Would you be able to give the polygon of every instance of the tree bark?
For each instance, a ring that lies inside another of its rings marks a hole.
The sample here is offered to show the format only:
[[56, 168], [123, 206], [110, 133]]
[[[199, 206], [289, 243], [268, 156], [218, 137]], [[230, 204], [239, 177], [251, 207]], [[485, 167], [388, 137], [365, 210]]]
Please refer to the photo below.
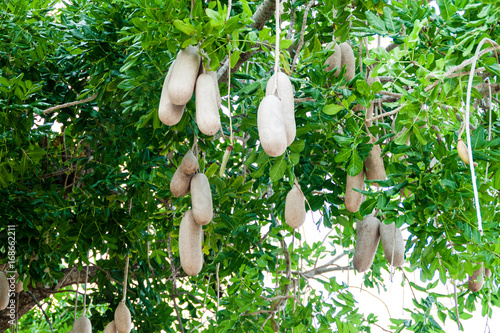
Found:
[[[78, 279], [82, 284], [85, 280], [86, 268], [85, 266], [81, 271], [73, 270], [70, 268], [64, 269], [65, 277], [60, 281], [65, 281], [60, 284], [61, 285], [55, 284], [49, 287], [51, 288], [45, 288], [40, 282], [34, 287], [30, 285], [28, 289], [40, 303], [45, 299], [60, 289], [70, 285], [76, 284]], [[15, 323], [15, 315], [16, 311], [18, 320], [36, 306], [36, 302], [28, 292], [23, 291], [19, 293], [16, 305], [17, 309], [14, 313], [13, 311], [14, 316], [10, 317], [11, 312], [8, 308], [0, 312], [0, 332], [4, 333], [6, 329], [10, 328], [12, 323]], [[94, 278], [98, 270], [97, 266], [89, 266], [89, 282]]]
[[[267, 22], [267, 21], [273, 17], [275, 9], [275, 0], [264, 0], [254, 13], [252, 17], [253, 22], [249, 27], [259, 30], [261, 30]], [[218, 71], [217, 75], [219, 82], [225, 82], [227, 79], [227, 72], [229, 68], [229, 59], [226, 59]], [[232, 70], [233, 73], [254, 54], [258, 51], [248, 51], [250, 52], [245, 52], [240, 55], [240, 59]]]

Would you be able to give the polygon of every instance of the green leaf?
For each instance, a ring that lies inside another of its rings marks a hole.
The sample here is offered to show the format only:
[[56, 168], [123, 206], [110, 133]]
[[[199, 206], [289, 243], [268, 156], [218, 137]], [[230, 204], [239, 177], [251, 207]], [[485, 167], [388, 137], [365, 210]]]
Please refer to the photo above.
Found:
[[433, 328], [437, 329], [438, 330], [442, 330], [441, 326], [436, 322], [432, 316], [429, 316], [429, 321]]
[[371, 198], [366, 200], [361, 204], [360, 209], [360, 211], [361, 215], [365, 216], [372, 213], [377, 203], [377, 200]]
[[348, 174], [353, 177], [359, 174], [363, 169], [363, 162], [359, 156], [356, 150], [352, 150], [352, 154], [351, 161], [348, 167]]
[[423, 137], [417, 125], [414, 124], [413, 127], [413, 131], [419, 141], [422, 145], [426, 145], [427, 143], [427, 142]]
[[322, 111], [326, 114], [329, 115], [334, 115], [344, 109], [345, 108], [341, 105], [333, 104], [330, 104], [323, 107]]
[[385, 25], [388, 31], [395, 32], [399, 32], [400, 28], [401, 28], [401, 24], [393, 19], [393, 10], [388, 6], [384, 6], [383, 11], [384, 15], [384, 19]]
[[366, 18], [370, 27], [382, 34], [387, 34], [386, 26], [384, 22], [375, 14], [370, 11], [366, 11], [368, 12], [365, 12]]
[[498, 190], [500, 190], [500, 170], [498, 170], [495, 172], [494, 181], [494, 188]]
[[241, 52], [237, 50], [236, 50], [231, 53], [230, 61], [231, 65], [231, 68], [234, 68], [234, 65], [235, 67], [237, 63], [240, 58]]
[[135, 17], [131, 19], [132, 23], [141, 30], [143, 31], [147, 31], [147, 24], [144, 19], [138, 18], [139, 17]]
[[296, 152], [292, 152], [290, 155], [290, 162], [294, 165], [298, 165], [300, 160], [300, 153]]
[[445, 21], [448, 21], [456, 12], [456, 7], [452, 4], [451, 0], [437, 0], [437, 4], [438, 4], [440, 10], [440, 14]]
[[406, 145], [408, 137], [409, 137], [410, 129], [406, 129], [405, 132], [396, 139], [395, 142], [398, 145]]
[[367, 96], [371, 96], [371, 89], [367, 82], [364, 80], [358, 80], [357, 79], [356, 84], [357, 91], [363, 95]]
[[242, 0], [241, 3], [242, 3], [243, 11], [246, 14], [250, 17], [253, 14], [248, 4], [247, 0]]
[[255, 81], [251, 83], [245, 85], [236, 93], [239, 95], [251, 95], [257, 91], [260, 87], [261, 83], [260, 81]]
[[0, 76], [0, 84], [1, 84], [6, 87], [9, 87], [10, 85], [9, 80], [2, 76], [1, 78]]
[[28, 155], [33, 164], [38, 164], [42, 158], [48, 153], [37, 145], [30, 145], [29, 149], [27, 152]]
[[138, 60], [138, 57], [131, 58], [133, 59], [128, 58], [124, 65], [120, 68], [120, 72], [124, 73], [125, 72], [133, 66], [135, 65]]
[[342, 148], [339, 153], [335, 156], [334, 160], [336, 163], [340, 163], [345, 161], [348, 160], [352, 153], [352, 149], [348, 148]]
[[280, 40], [280, 49], [288, 49], [292, 44], [293, 43], [292, 40], [286, 39], [282, 39], [284, 40]]
[[206, 177], [209, 179], [213, 176], [219, 167], [217, 163], [212, 163], [207, 169], [205, 172]]
[[289, 147], [292, 152], [296, 152], [299, 153], [303, 151], [305, 147], [305, 141], [303, 140], [295, 140]]
[[180, 31], [187, 35], [193, 35], [196, 33], [196, 29], [190, 24], [189, 24], [177, 19], [178, 20], [174, 20], [174, 27]]
[[272, 182], [278, 181], [278, 180], [282, 179], [286, 170], [286, 165], [287, 165], [284, 159], [284, 155], [280, 155], [282, 156], [276, 158], [273, 165], [270, 170], [270, 177]]

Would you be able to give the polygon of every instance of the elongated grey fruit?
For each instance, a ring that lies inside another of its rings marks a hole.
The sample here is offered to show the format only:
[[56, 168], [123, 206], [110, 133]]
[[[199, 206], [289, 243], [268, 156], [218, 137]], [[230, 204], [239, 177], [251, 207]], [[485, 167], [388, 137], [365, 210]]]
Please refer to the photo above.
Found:
[[288, 193], [286, 197], [285, 208], [285, 218], [286, 222], [289, 226], [293, 228], [297, 228], [301, 226], [304, 222], [306, 213], [305, 206], [305, 198], [303, 194], [295, 184]]
[[163, 84], [158, 112], [159, 112], [159, 118], [161, 122], [168, 126], [172, 126], [177, 124], [181, 119], [186, 105], [176, 105], [171, 102], [168, 92], [168, 86], [170, 82], [174, 65], [175, 67], [175, 61], [174, 61], [168, 71]]
[[212, 195], [210, 185], [207, 177], [202, 173], [196, 173], [191, 180], [191, 194], [192, 210], [194, 219], [198, 224], [203, 225], [207, 225], [212, 220], [213, 214], [213, 208]]
[[380, 223], [380, 234], [385, 257], [387, 261], [396, 267], [401, 267], [404, 263], [404, 255], [405, 245], [403, 239], [402, 234], [399, 228], [396, 227], [394, 222], [390, 224]]
[[283, 117], [285, 125], [286, 134], [287, 142], [287, 147], [295, 140], [296, 132], [296, 126], [294, 110], [294, 89], [289, 78], [284, 72], [279, 72], [272, 75], [267, 84], [266, 89], [266, 95], [276, 94], [281, 101]]
[[132, 328], [132, 324], [131, 315], [130, 311], [124, 302], [125, 301], [121, 301], [118, 305], [115, 311], [114, 318], [116, 329], [118, 333], [128, 333], [130, 332]]
[[[371, 150], [369, 154], [364, 161], [366, 176], [367, 180], [386, 180], [386, 174], [383, 159], [381, 156], [381, 148], [379, 144], [373, 145]], [[375, 142], [375, 138], [371, 138], [371, 143]]]
[[190, 187], [191, 179], [195, 173], [199, 168], [199, 164], [197, 158], [190, 149], [183, 158], [180, 165], [176, 170], [172, 178], [170, 185], [170, 189], [172, 194], [177, 197], [181, 197], [189, 193]]
[[335, 44], [333, 49], [334, 53], [326, 59], [325, 63], [326, 69], [326, 71], [331, 71], [335, 68], [337, 67], [337, 69], [334, 74], [337, 78], [340, 73], [341, 69], [341, 49], [339, 45]]
[[117, 333], [116, 326], [114, 320], [107, 324], [104, 330], [103, 333]]
[[74, 333], [91, 333], [92, 331], [92, 327], [89, 318], [85, 317], [86, 316], [81, 316], [75, 321], [71, 332]]
[[214, 135], [221, 127], [221, 123], [219, 111], [219, 107], [217, 101], [217, 92], [213, 77], [209, 74], [200, 74], [196, 82], [195, 96], [196, 104], [196, 110], [195, 117], [199, 130], [206, 135]]
[[175, 60], [176, 64], [173, 69], [171, 78], [168, 87], [168, 92], [171, 102], [176, 105], [184, 105], [188, 103], [193, 94], [195, 85], [199, 70], [201, 58], [198, 53], [198, 48], [194, 46], [190, 45], [179, 52]]
[[261, 102], [258, 108], [257, 121], [259, 137], [260, 142], [264, 150], [269, 156], [274, 157], [281, 156], [286, 151], [287, 143], [287, 138], [285, 124], [282, 111], [281, 101], [274, 95], [267, 95]]
[[359, 174], [353, 177], [348, 174], [346, 180], [346, 189], [344, 198], [344, 202], [347, 210], [354, 213], [358, 211], [363, 201], [364, 194], [354, 191], [354, 189], [365, 190], [364, 176], [364, 172], [362, 170]]
[[351, 47], [348, 43], [345, 42], [340, 44], [341, 52], [341, 65], [346, 67], [345, 75], [348, 82], [349, 81], [355, 76], [355, 58], [354, 53]]
[[474, 292], [477, 292], [482, 289], [482, 288], [486, 274], [483, 264], [482, 263], [480, 269], [474, 271], [472, 276], [469, 277], [468, 282], [468, 289]]
[[9, 303], [9, 283], [5, 272], [1, 271], [0, 272], [0, 311], [6, 309]]
[[353, 259], [353, 267], [359, 272], [365, 272], [370, 268], [373, 262], [380, 239], [380, 234], [379, 229], [380, 225], [380, 221], [376, 218], [372, 216], [366, 216], [363, 220], [357, 222], [356, 233], [356, 240], [355, 251]]
[[217, 73], [214, 71], [208, 71], [208, 74], [213, 78], [215, 86], [216, 93], [217, 99], [217, 104], [218, 110], [221, 106], [221, 99], [219, 86], [217, 77]]
[[190, 276], [196, 275], [201, 271], [203, 264], [203, 258], [202, 245], [203, 231], [202, 226], [195, 222], [193, 215], [191, 210], [188, 210], [182, 218], [179, 231], [179, 253], [181, 265], [185, 272]]

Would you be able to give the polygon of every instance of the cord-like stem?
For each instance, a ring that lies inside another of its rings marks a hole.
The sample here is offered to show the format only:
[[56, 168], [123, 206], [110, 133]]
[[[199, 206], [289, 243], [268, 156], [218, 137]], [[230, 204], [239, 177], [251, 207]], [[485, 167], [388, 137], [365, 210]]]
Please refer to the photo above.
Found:
[[[279, 71], [279, 64], [280, 48], [279, 50], [280, 44], [280, 23], [279, 4], [279, 0], [275, 0], [275, 17], [276, 25], [275, 54], [275, 61], [274, 72], [276, 75]], [[275, 86], [277, 89], [278, 83], [277, 78], [278, 80], [277, 74], [276, 76], [276, 81]]]
[[83, 315], [81, 316], [85, 316], [86, 312], [86, 303], [87, 289], [88, 277], [89, 265], [87, 265], [86, 270], [85, 282], [84, 289], [84, 296], [83, 311]]
[[469, 76], [467, 91], [466, 103], [465, 118], [465, 127], [468, 147], [467, 148], [469, 157], [472, 182], [478, 223], [478, 227], [481, 237], [483, 234], [482, 221], [479, 200], [478, 191], [476, 181], [475, 169], [474, 164], [472, 153], [472, 146], [471, 141], [469, 124], [470, 120], [470, 111], [471, 93], [474, 75], [476, 64], [479, 58], [479, 55], [482, 45], [487, 42], [494, 46], [499, 47], [497, 43], [487, 38], [483, 38], [476, 49], [476, 52], [472, 60], [471, 68]]
[[122, 302], [124, 302], [126, 301], [127, 287], [128, 274], [129, 266], [129, 257], [127, 254], [125, 261], [125, 269], [124, 282], [123, 293], [123, 297]]
[[394, 229], [393, 240], [393, 244], [391, 257], [390, 270], [390, 279], [392, 283], [393, 281], [393, 274], [394, 268], [393, 264], [394, 260], [395, 244], [396, 242], [396, 225]]
[[[488, 79], [488, 91], [489, 95], [488, 100], [489, 117], [488, 128], [488, 141], [491, 141], [492, 135], [492, 101], [491, 81]], [[486, 165], [484, 183], [486, 184], [488, 180], [489, 161]]]
[[217, 297], [217, 304], [216, 313], [218, 313], [220, 304], [220, 288], [219, 271], [219, 267], [220, 263], [217, 263], [216, 268], [216, 277], [217, 289], [216, 293]]
[[[233, 133], [232, 120], [231, 101], [230, 89], [231, 85], [231, 70], [229, 70], [228, 73], [228, 81], [227, 85], [228, 85], [227, 105], [229, 114], [230, 130], [230, 144], [232, 147], [233, 143]], [[231, 50], [229, 50], [229, 60], [231, 57]], [[221, 127], [221, 131], [222, 133], [222, 129]]]
[[227, 14], [226, 21], [229, 20], [232, 7], [232, 0], [228, 0], [228, 10]]
[[80, 275], [78, 272], [77, 278], [77, 282], [75, 292], [75, 298], [74, 315], [74, 321], [76, 321], [77, 309], [78, 296], [79, 282]]

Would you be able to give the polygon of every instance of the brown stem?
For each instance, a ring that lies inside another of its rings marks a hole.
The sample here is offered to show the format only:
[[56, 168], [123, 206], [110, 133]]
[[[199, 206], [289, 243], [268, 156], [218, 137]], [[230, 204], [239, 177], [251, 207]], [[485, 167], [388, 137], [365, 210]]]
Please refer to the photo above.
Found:
[[85, 99], [78, 101], [71, 102], [60, 105], [59, 105], [52, 107], [49, 108], [43, 111], [43, 113], [44, 115], [60, 109], [77, 105], [85, 103], [92, 101], [97, 98], [98, 94], [97, 91], [95, 94]]
[[305, 9], [303, 18], [301, 31], [300, 34], [299, 43], [292, 62], [292, 66], [291, 68], [290, 75], [292, 75], [294, 71], [297, 59], [303, 46], [304, 42], [304, 37], [307, 20], [309, 10], [314, 3], [314, 1], [310, 0], [306, 8]]

